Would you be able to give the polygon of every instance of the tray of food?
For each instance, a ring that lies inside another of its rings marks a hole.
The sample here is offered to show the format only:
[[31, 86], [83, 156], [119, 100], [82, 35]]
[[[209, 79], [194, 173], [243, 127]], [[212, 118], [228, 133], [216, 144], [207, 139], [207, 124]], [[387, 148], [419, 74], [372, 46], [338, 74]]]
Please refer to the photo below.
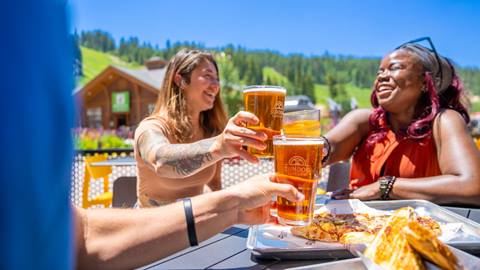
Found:
[[[291, 270], [342, 270], [346, 269], [353, 270], [364, 270], [383, 269], [383, 267], [376, 264], [374, 264], [370, 261], [366, 261], [365, 258], [354, 258], [350, 259], [340, 260], [335, 261], [317, 264], [317, 263], [309, 265], [299, 267], [289, 268]], [[480, 270], [480, 258], [474, 257], [474, 256], [455, 248], [449, 247], [451, 251], [456, 257], [458, 261], [455, 269]], [[443, 269], [430, 261], [424, 261], [424, 265], [426, 270], [438, 270]], [[400, 269], [404, 269], [403, 264]]]
[[277, 224], [265, 224], [251, 227], [247, 241], [247, 248], [251, 249], [253, 257], [269, 259], [311, 259], [348, 258], [355, 257], [350, 250], [364, 249], [368, 243], [372, 242], [375, 237], [381, 230], [395, 210], [406, 208], [411, 209], [413, 219], [435, 235], [443, 242], [470, 253], [480, 253], [480, 225], [474, 222], [430, 202], [421, 200], [401, 200], [397, 201], [363, 202], [356, 200], [330, 200], [325, 205], [317, 206], [313, 220], [308, 226], [288, 226]]

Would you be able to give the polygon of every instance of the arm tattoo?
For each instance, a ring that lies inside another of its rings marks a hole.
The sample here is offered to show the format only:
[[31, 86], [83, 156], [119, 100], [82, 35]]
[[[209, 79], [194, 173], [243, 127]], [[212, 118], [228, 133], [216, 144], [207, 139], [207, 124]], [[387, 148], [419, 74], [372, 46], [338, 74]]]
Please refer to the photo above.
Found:
[[156, 151], [154, 154], [155, 159], [154, 163], [171, 167], [176, 174], [184, 176], [190, 175], [202, 168], [206, 162], [213, 160], [213, 156], [209, 149], [214, 142], [214, 138], [205, 139], [194, 143], [184, 144], [170, 144], [163, 134], [159, 132], [150, 130], [145, 132], [139, 141], [140, 154], [146, 162], [153, 162], [150, 157], [153, 155], [152, 151]]
[[156, 155], [157, 160], [164, 164], [171, 166], [175, 171], [177, 173], [184, 176], [189, 175], [201, 168], [205, 162], [213, 160], [213, 155], [208, 151], [214, 140], [213, 138], [204, 140], [200, 141], [190, 144], [183, 144], [171, 145], [168, 147], [162, 147], [157, 150]]
[[145, 162], [149, 163], [150, 161], [149, 157], [153, 156], [152, 155], [152, 151], [158, 146], [161, 145], [169, 144], [169, 142], [165, 136], [160, 132], [151, 130], [146, 130], [139, 139], [138, 144], [139, 151], [140, 155]]

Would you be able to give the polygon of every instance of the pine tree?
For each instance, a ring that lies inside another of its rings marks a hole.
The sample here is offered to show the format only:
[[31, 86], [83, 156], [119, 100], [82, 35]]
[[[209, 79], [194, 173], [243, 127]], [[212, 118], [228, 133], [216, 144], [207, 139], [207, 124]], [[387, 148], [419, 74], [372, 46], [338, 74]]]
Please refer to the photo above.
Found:
[[83, 69], [82, 58], [82, 54], [80, 48], [78, 32], [77, 34], [76, 30], [72, 36], [73, 52], [74, 59], [73, 57], [73, 67], [74, 77], [77, 81], [79, 78], [84, 76]]

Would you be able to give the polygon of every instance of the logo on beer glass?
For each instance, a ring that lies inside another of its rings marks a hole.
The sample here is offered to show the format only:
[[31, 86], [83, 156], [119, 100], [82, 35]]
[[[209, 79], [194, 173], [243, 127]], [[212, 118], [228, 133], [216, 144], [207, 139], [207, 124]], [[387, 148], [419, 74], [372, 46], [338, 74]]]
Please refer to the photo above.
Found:
[[272, 117], [283, 117], [284, 107], [284, 103], [282, 101], [278, 100], [277, 100], [274, 107], [272, 107], [272, 109], [271, 113]]
[[289, 175], [303, 177], [307, 178], [311, 175], [312, 171], [312, 170], [311, 166], [308, 166], [304, 158], [300, 156], [293, 156], [288, 160], [288, 164], [286, 165], [285, 166], [285, 170], [288, 176]]

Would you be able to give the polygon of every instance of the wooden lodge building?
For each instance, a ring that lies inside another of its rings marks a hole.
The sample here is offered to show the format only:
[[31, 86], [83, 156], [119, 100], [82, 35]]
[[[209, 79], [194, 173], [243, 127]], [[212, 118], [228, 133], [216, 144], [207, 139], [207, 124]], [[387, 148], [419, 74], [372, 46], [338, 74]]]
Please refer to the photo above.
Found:
[[153, 110], [165, 73], [166, 62], [157, 57], [149, 59], [145, 64], [146, 68], [141, 70], [135, 70], [123, 67], [115, 66], [109, 66], [85, 85], [75, 89], [73, 94], [77, 105], [76, 126], [81, 127], [115, 129], [121, 126], [127, 126], [134, 127]]

